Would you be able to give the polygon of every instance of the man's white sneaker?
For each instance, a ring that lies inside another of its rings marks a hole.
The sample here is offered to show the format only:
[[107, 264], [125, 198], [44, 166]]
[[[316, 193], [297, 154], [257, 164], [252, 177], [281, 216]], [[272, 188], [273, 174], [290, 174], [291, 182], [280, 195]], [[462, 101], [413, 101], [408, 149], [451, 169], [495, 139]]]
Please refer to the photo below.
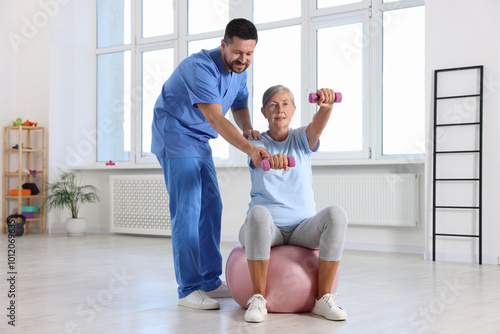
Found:
[[203, 290], [196, 290], [187, 296], [178, 300], [178, 305], [187, 307], [195, 309], [201, 309], [205, 310], [220, 309], [220, 305], [215, 299], [209, 298]]
[[332, 294], [325, 294], [323, 297], [316, 301], [313, 311], [315, 314], [323, 316], [328, 319], [337, 321], [346, 320], [347, 316], [346, 312], [340, 307], [336, 303], [333, 298]]
[[267, 314], [267, 310], [266, 305], [267, 302], [263, 296], [259, 294], [255, 294], [249, 299], [247, 303], [249, 306], [245, 314], [245, 320], [248, 322], [262, 322], [265, 318]]
[[211, 298], [230, 298], [232, 297], [228, 289], [227, 284], [226, 282], [222, 282], [222, 284], [217, 288], [211, 291], [206, 292], [207, 296]]

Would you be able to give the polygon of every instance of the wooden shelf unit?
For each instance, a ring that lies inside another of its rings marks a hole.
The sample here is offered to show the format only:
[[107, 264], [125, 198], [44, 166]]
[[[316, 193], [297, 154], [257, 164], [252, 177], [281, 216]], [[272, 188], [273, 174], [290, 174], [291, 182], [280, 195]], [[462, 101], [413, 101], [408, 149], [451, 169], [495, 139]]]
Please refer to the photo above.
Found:
[[[6, 234], [6, 220], [8, 216], [14, 213], [12, 202], [17, 202], [17, 212], [21, 214], [23, 206], [39, 206], [39, 211], [35, 214], [35, 218], [30, 218], [26, 219], [26, 232], [29, 233], [30, 227], [30, 223], [35, 222], [41, 223], [41, 233], [45, 234], [46, 225], [45, 213], [42, 209], [43, 202], [45, 198], [46, 178], [46, 139], [44, 127], [12, 126], [4, 127], [3, 174], [3, 208], [2, 232]], [[22, 185], [25, 183], [35, 183], [40, 192], [36, 195], [22, 196]], [[30, 173], [22, 170], [37, 170], [39, 173], [34, 176]], [[12, 189], [18, 189], [19, 195], [15, 196], [10, 195]], [[36, 132], [41, 132], [38, 141], [32, 138]], [[17, 131], [16, 143], [12, 143], [12, 138], [16, 135], [14, 131]], [[13, 166], [17, 166], [17, 171], [13, 171]], [[17, 144], [19, 148], [12, 148]], [[15, 188], [12, 183], [17, 183]], [[17, 157], [17, 163], [14, 161]], [[10, 132], [14, 132], [13, 136]]]

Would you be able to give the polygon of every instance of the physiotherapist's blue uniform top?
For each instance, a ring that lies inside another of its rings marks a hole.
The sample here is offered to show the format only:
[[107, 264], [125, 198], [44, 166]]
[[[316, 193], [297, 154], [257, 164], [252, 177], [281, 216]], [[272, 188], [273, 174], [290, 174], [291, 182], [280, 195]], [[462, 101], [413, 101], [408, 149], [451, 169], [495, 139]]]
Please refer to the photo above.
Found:
[[262, 139], [251, 142], [257, 147], [265, 147], [271, 155], [283, 153], [289, 156], [294, 156], [296, 163], [295, 167], [290, 168], [289, 171], [272, 169], [266, 172], [259, 168], [254, 166], [249, 157], [249, 162], [252, 185], [251, 192], [251, 201], [249, 205], [249, 209], [256, 205], [265, 206], [270, 212], [277, 227], [297, 226], [305, 219], [314, 216], [316, 212], [312, 183], [311, 156], [319, 147], [319, 140], [314, 150], [310, 149], [306, 133], [306, 126], [295, 129], [290, 128], [286, 140], [279, 142], [272, 139], [267, 132], [262, 132]]
[[158, 157], [177, 158], [194, 157], [207, 159], [213, 156], [207, 140], [218, 136], [197, 106], [196, 103], [221, 104], [224, 116], [230, 108], [248, 108], [248, 101], [247, 76], [246, 71], [240, 73], [228, 72], [224, 65], [221, 54], [221, 46], [211, 50], [203, 50], [190, 56], [182, 61], [164, 84], [160, 95], [155, 105], [152, 127], [152, 152]]

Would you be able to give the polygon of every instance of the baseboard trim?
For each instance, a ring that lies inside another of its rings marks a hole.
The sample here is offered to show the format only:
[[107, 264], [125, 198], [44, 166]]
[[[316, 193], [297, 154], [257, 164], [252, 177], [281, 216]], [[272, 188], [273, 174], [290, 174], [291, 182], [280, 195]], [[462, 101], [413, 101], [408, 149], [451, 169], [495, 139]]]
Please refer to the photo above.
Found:
[[[474, 263], [478, 264], [479, 262], [478, 255], [470, 254], [445, 253], [444, 253], [436, 253], [436, 261], [454, 262], [467, 263]], [[498, 256], [490, 255], [484, 255], [483, 253], [482, 260], [482, 264], [489, 264], [498, 265], [500, 264], [500, 260]], [[424, 260], [432, 260], [433, 258], [431, 250], [424, 253]]]
[[424, 247], [415, 246], [397, 245], [372, 244], [368, 243], [360, 243], [346, 242], [344, 249], [355, 250], [373, 251], [380, 252], [397, 253], [412, 254], [416, 254], [423, 255], [425, 250]]
[[[109, 228], [104, 228], [92, 227], [88, 227], [86, 233], [93, 234], [110, 234]], [[65, 228], [63, 227], [60, 227], [56, 228], [52, 228], [47, 232], [50, 234], [65, 234], [67, 233]]]

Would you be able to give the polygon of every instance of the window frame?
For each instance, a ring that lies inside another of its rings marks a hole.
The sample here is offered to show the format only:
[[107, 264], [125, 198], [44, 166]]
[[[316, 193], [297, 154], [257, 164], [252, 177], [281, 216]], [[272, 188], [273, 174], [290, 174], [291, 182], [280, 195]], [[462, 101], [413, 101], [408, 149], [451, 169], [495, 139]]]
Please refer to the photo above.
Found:
[[[383, 13], [387, 11], [425, 5], [425, 0], [402, 0], [395, 2], [385, 3], [381, 0], [363, 0], [357, 3], [327, 8], [316, 9], [316, 1], [301, 0], [301, 17], [274, 22], [269, 22], [256, 25], [258, 31], [295, 25], [300, 25], [302, 42], [301, 59], [301, 68], [302, 92], [295, 92], [296, 100], [300, 99], [301, 117], [301, 124], [305, 125], [309, 123], [317, 109], [315, 105], [307, 102], [307, 95], [316, 90], [317, 74], [317, 29], [338, 26], [351, 22], [355, 19], [359, 19], [363, 26], [363, 59], [362, 63], [363, 93], [368, 96], [362, 106], [363, 122], [363, 145], [361, 151], [351, 152], [318, 152], [313, 155], [313, 165], [379, 164], [412, 163], [424, 163], [424, 154], [382, 155], [382, 92], [383, 36], [382, 23]], [[143, 38], [142, 33], [142, 0], [131, 0], [131, 44], [99, 48], [96, 41], [96, 55], [131, 50], [132, 65], [131, 72], [131, 98], [132, 114], [130, 162], [117, 162], [117, 165], [132, 167], [143, 167], [157, 164], [155, 157], [142, 157], [142, 56], [144, 52], [173, 47], [174, 61], [174, 68], [188, 55], [188, 42], [217, 37], [222, 38], [224, 30], [188, 35], [188, 0], [173, 0], [174, 30], [172, 34]], [[242, 17], [252, 20], [253, 8], [253, 1], [229, 0], [229, 18]], [[229, 144], [229, 159], [214, 159], [216, 166], [242, 166], [246, 164], [247, 157]], [[247, 70], [248, 77], [249, 103], [250, 114], [253, 118], [253, 63]], [[379, 29], [374, 32], [365, 30], [374, 22], [379, 24]], [[96, 161], [97, 166], [106, 164]], [[340, 91], [341, 87], [331, 87]], [[257, 44], [256, 56], [259, 56]]]
[[[319, 29], [341, 26], [354, 23], [361, 23], [363, 27], [367, 24], [367, 10], [360, 11], [346, 12], [327, 15], [317, 16], [311, 20], [313, 27], [310, 38], [314, 45], [310, 47], [311, 51], [310, 59], [313, 59], [314, 69], [309, 71], [310, 75], [308, 92], [315, 92], [317, 85], [317, 70], [318, 66], [317, 49], [317, 33]], [[361, 151], [329, 152], [316, 152], [313, 156], [312, 161], [327, 162], [333, 160], [353, 160], [369, 158], [370, 150], [370, 141], [366, 140], [371, 132], [369, 130], [370, 100], [369, 98], [362, 104], [362, 131], [363, 141]], [[366, 92], [370, 87], [369, 83], [371, 75], [369, 71], [370, 66], [366, 66], [366, 62], [370, 60], [370, 53], [367, 47], [362, 47], [362, 76], [363, 78], [362, 91]], [[302, 103], [307, 105], [307, 111], [303, 117], [308, 117], [301, 122], [306, 125], [311, 121], [317, 109], [317, 105], [308, 103], [307, 96], [303, 99]], [[341, 87], [330, 87], [341, 91]], [[363, 34], [363, 46], [365, 41], [365, 34]], [[334, 117], [335, 112], [331, 115]], [[350, 7], [353, 5], [345, 5]]]
[[407, 154], [395, 154], [385, 155], [382, 153], [383, 145], [383, 103], [382, 99], [383, 89], [383, 75], [382, 71], [383, 63], [383, 16], [384, 12], [394, 10], [421, 6], [425, 6], [425, 0], [401, 0], [384, 4], [382, 0], [374, 3], [373, 10], [373, 14], [380, 25], [380, 32], [376, 38], [376, 46], [372, 52], [374, 60], [378, 65], [371, 64], [372, 70], [374, 75], [375, 81], [372, 85], [372, 91], [370, 91], [370, 95], [374, 102], [372, 107], [374, 111], [373, 115], [371, 140], [374, 144], [372, 150], [372, 154], [374, 159], [384, 162], [399, 161], [406, 163], [415, 163], [419, 162], [423, 163], [425, 158], [425, 152], [420, 154], [409, 153]]
[[[378, 70], [380, 71], [378, 81], [379, 90], [375, 92], [375, 96], [379, 98], [378, 105], [377, 114], [374, 122], [377, 128], [377, 140], [376, 150], [374, 152], [378, 160], [389, 161], [397, 159], [412, 163], [420, 161], [423, 162], [425, 153], [389, 154], [383, 154], [383, 100], [382, 102], [383, 94], [383, 72], [382, 74], [384, 60], [383, 39], [383, 33], [381, 33], [377, 42], [379, 46], [375, 55], [380, 65]], [[393, 2], [380, 4], [376, 12], [379, 16], [377, 20], [382, 24], [382, 28], [383, 30], [384, 13], [402, 9], [424, 6], [424, 0], [401, 0]], [[424, 116], [425, 118], [425, 111], [423, 111]]]

